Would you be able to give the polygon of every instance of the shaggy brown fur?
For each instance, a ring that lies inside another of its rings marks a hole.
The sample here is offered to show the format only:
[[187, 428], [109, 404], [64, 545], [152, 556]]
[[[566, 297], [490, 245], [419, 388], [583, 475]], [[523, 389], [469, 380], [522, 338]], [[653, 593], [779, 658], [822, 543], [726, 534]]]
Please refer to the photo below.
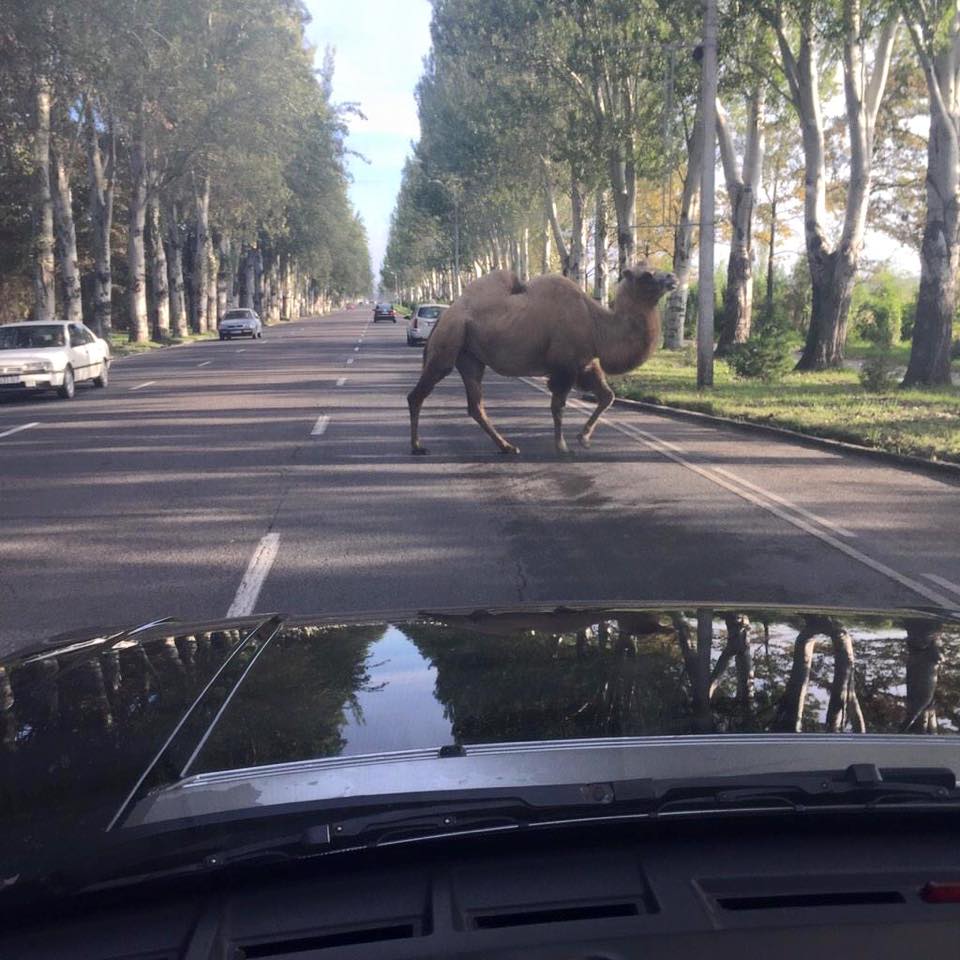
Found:
[[604, 375], [624, 373], [642, 364], [656, 348], [660, 336], [659, 299], [678, 282], [673, 275], [640, 267], [624, 271], [611, 311], [596, 303], [567, 278], [554, 275], [540, 276], [523, 285], [512, 271], [497, 270], [471, 283], [437, 323], [426, 345], [421, 379], [408, 396], [411, 424], [411, 442], [413, 454], [426, 454], [419, 437], [419, 415], [422, 404], [438, 382], [457, 367], [464, 382], [469, 413], [505, 454], [519, 451], [499, 434], [483, 410], [482, 379], [486, 366], [505, 376], [546, 376], [551, 390], [556, 449], [563, 454], [568, 450], [562, 434], [562, 409], [574, 384], [596, 396], [597, 406], [579, 435], [580, 443], [588, 447], [598, 419], [615, 397]]

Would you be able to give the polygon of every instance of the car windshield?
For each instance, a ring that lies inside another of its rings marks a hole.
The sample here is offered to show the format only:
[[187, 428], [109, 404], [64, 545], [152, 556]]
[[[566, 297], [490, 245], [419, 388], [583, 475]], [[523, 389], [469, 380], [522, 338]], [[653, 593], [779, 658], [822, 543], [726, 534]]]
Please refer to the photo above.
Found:
[[60, 325], [26, 325], [22, 326], [0, 326], [0, 349], [46, 348], [61, 347], [65, 345], [64, 328]]
[[[880, 767], [960, 768], [960, 485], [960, 0], [403, 0], [5, 0], [0, 6], [0, 814], [0, 958], [5, 958], [2, 900], [37, 861], [55, 878], [58, 853], [86, 853], [184, 816], [166, 840], [195, 851], [220, 815], [257, 835], [316, 804], [346, 816], [363, 798], [463, 789], [483, 791], [577, 777], [584, 788], [649, 768], [691, 778], [726, 764], [727, 775]], [[7, 870], [3, 850], [16, 841], [25, 859]]]

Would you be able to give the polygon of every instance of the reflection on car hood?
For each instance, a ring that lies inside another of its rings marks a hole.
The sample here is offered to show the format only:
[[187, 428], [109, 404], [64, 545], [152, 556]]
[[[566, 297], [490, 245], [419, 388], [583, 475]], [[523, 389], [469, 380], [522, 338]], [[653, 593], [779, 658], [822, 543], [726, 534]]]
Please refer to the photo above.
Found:
[[62, 357], [66, 348], [62, 347], [0, 349], [0, 367], [8, 365], [21, 365], [25, 363], [34, 363], [46, 361], [54, 362]]
[[[460, 756], [461, 784], [504, 779], [497, 758], [525, 752], [516, 768], [548, 781], [563, 749], [619, 751], [617, 763], [665, 742], [694, 776], [728, 747], [750, 751], [724, 754], [728, 773], [749, 754], [753, 770], [789, 762], [828, 766], [855, 761], [865, 749], [896, 749], [896, 761], [954, 765], [960, 727], [960, 623], [921, 611], [860, 612], [711, 606], [702, 608], [577, 609], [423, 613], [367, 618], [252, 618], [212, 623], [162, 623], [136, 633], [75, 634], [0, 663], [0, 851], [0, 877], [75, 835], [181, 815], [273, 802], [255, 799], [271, 776], [283, 781], [282, 800], [356, 795], [378, 782], [389, 793], [418, 777], [427, 786], [439, 748]], [[225, 786], [233, 791], [227, 806], [196, 801], [207, 788], [222, 797]], [[772, 749], [775, 735], [791, 735], [793, 747]], [[256, 791], [238, 789], [258, 777]]]

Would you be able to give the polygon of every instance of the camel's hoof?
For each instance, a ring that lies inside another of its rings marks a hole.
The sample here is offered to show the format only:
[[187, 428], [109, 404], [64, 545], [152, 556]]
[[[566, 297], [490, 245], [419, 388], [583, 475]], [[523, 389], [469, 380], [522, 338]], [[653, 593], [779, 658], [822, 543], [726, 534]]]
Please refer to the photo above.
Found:
[[428, 451], [427, 448], [422, 447], [418, 447], [411, 450], [412, 455], [419, 456], [427, 455]]
[[578, 440], [581, 446], [585, 448], [590, 448], [591, 444], [591, 438], [583, 435], [578, 435]]
[[505, 455], [519, 455], [519, 448], [511, 444], [509, 444], [504, 447], [502, 447], [500, 452]]

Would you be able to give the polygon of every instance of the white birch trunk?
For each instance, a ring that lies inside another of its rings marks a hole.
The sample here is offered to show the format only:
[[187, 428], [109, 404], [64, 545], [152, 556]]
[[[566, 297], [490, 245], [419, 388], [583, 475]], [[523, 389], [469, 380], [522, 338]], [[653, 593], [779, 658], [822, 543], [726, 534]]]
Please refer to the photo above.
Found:
[[[560, 259], [562, 272], [566, 275], [568, 271], [570, 255], [559, 222], [555, 197], [549, 165], [545, 157], [541, 156], [542, 178], [545, 197], [545, 212]], [[549, 268], [545, 265], [545, 273]], [[549, 263], [549, 250], [547, 258]]]
[[195, 215], [196, 225], [193, 249], [190, 291], [190, 308], [191, 326], [195, 333], [204, 333], [208, 329], [207, 306], [207, 289], [208, 283], [207, 272], [209, 261], [207, 250], [209, 243], [209, 212], [210, 184], [209, 177], [204, 177], [195, 192]]
[[164, 242], [164, 235], [162, 227], [159, 196], [153, 191], [148, 202], [149, 207], [151, 266], [151, 287], [153, 303], [153, 338], [158, 341], [169, 339], [171, 331], [170, 322], [170, 294], [168, 270]]
[[116, 138], [111, 121], [108, 125], [108, 147], [105, 159], [101, 147], [93, 106], [89, 99], [85, 105], [83, 118], [87, 156], [89, 185], [88, 198], [89, 214], [91, 219], [94, 268], [93, 283], [93, 327], [98, 336], [108, 337], [112, 329], [112, 281], [111, 236], [113, 217], [113, 204], [116, 167]]
[[34, 165], [33, 228], [33, 284], [34, 300], [32, 318], [39, 321], [53, 321], [56, 311], [53, 202], [51, 186], [50, 155], [50, 116], [52, 85], [47, 77], [37, 77], [34, 101], [34, 132], [33, 155]]
[[54, 220], [59, 254], [61, 286], [63, 297], [62, 315], [67, 322], [78, 323], [83, 322], [80, 274], [74, 217], [72, 192], [66, 160], [61, 150], [54, 147], [51, 151], [53, 167], [53, 191]]
[[597, 301], [606, 306], [609, 299], [609, 275], [607, 267], [607, 214], [606, 191], [600, 186], [596, 191], [594, 221], [594, 273], [593, 296]]
[[171, 334], [174, 338], [183, 339], [188, 333], [183, 264], [183, 241], [178, 208], [174, 202], [168, 207], [166, 245], [168, 276], [168, 287], [170, 303], [170, 312]]
[[130, 147], [130, 163], [131, 182], [128, 223], [128, 262], [129, 338], [131, 342], [145, 343], [150, 337], [146, 290], [145, 228], [147, 201], [147, 177], [143, 122], [142, 114], [136, 120]]

